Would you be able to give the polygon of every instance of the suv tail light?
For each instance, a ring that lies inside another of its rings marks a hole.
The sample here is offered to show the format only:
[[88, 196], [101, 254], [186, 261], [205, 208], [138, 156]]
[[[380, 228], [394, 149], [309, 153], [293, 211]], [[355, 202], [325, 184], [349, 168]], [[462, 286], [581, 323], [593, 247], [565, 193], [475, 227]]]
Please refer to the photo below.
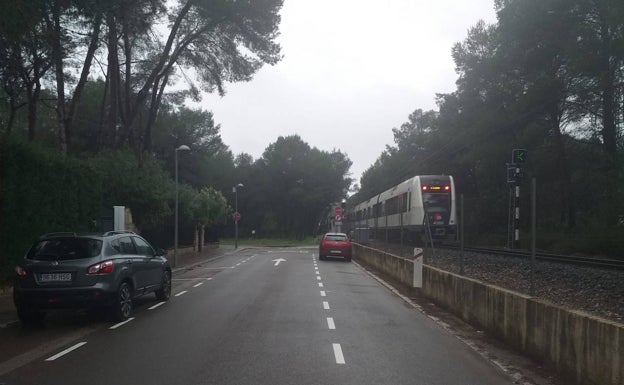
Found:
[[27, 275], [27, 271], [22, 267], [18, 265], [15, 268], [15, 272], [18, 276], [23, 277], [25, 277]]
[[114, 263], [112, 260], [108, 260], [89, 266], [87, 272], [89, 274], [108, 274], [112, 272], [114, 268]]

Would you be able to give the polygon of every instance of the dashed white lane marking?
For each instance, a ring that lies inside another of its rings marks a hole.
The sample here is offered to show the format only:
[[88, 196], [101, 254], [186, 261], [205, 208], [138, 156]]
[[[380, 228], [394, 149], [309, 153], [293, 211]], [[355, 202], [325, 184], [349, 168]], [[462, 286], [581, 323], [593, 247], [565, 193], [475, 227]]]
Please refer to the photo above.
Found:
[[188, 292], [185, 290], [184, 291], [180, 291], [182, 292], [176, 294], [175, 297], [178, 297]]
[[79, 348], [84, 345], [88, 343], [86, 342], [81, 342], [57, 354], [46, 359], [45, 361], [53, 361], [63, 356], [64, 355], [69, 353], [74, 350]]
[[325, 310], [329, 310], [330, 308], [329, 303], [327, 301], [323, 301], [323, 307]]
[[323, 283], [321, 282], [318, 283], [319, 287], [324, 287]]
[[110, 327], [109, 329], [113, 330], [118, 328], [130, 322], [135, 318], [133, 316], [125, 321], [119, 323]]
[[327, 321], [328, 327], [330, 330], [335, 330], [336, 328], [334, 321], [332, 317], [327, 317]]
[[324, 291], [320, 291], [320, 295], [323, 297], [327, 296], [326, 295], [326, 292]]
[[318, 271], [316, 271], [316, 275], [319, 275], [321, 273]]
[[318, 267], [315, 267], [315, 270], [318, 270]]
[[343, 353], [340, 344], [334, 343], [333, 346], [336, 362], [338, 364], [345, 364], [345, 361]]
[[316, 280], [320, 280], [323, 279], [319, 276], [315, 277], [318, 279]]
[[164, 302], [160, 302], [148, 308], [148, 310], [153, 310], [159, 307], [160, 306], [164, 305], [166, 302], [162, 301]]
[[200, 282], [196, 284], [192, 287], [196, 287], [195, 288], [200, 286], [203, 285], [203, 282]]
[[237, 263], [236, 266], [240, 266], [241, 264], [242, 263]]

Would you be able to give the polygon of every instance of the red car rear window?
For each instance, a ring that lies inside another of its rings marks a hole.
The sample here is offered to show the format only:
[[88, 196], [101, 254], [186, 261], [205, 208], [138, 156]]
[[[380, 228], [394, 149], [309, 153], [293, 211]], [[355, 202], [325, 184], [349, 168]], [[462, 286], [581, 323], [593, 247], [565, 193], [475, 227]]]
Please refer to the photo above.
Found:
[[340, 235], [327, 235], [325, 239], [328, 241], [347, 241], [347, 240], [346, 236]]

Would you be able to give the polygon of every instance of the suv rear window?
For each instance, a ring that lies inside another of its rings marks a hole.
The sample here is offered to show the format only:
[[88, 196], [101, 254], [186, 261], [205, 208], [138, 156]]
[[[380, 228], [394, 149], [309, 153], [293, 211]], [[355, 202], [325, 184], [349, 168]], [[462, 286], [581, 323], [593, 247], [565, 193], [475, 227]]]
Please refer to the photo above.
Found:
[[27, 255], [27, 259], [38, 260], [66, 260], [91, 258], [99, 255], [102, 247], [102, 241], [97, 239], [87, 238], [65, 237], [54, 238], [37, 241], [30, 250]]

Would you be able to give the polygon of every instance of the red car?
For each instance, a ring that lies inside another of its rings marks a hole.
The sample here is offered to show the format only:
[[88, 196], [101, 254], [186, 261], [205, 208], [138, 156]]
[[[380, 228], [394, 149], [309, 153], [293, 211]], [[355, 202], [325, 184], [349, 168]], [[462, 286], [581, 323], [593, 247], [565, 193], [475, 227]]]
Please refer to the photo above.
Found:
[[351, 261], [352, 253], [351, 246], [351, 242], [347, 235], [343, 233], [326, 233], [323, 237], [319, 246], [319, 260], [325, 260], [327, 256], [343, 257], [347, 262]]

